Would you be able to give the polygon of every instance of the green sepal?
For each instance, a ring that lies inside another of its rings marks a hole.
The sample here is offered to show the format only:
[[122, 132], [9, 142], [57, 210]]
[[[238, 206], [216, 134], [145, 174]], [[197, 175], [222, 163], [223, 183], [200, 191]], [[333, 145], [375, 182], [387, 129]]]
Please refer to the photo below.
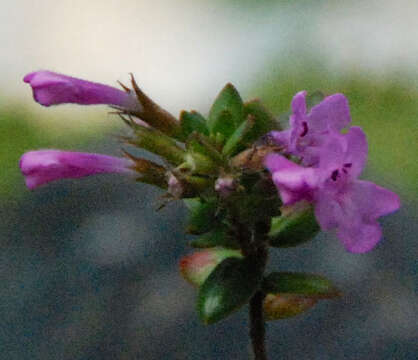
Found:
[[200, 133], [193, 132], [186, 141], [186, 149], [190, 152], [197, 152], [205, 155], [209, 157], [214, 161], [219, 164], [224, 164], [224, 158], [218, 150], [213, 142], [213, 140], [206, 136]]
[[144, 149], [155, 154], [160, 156], [165, 159], [171, 164], [178, 165], [184, 161], [186, 153], [184, 149], [179, 146], [174, 139], [166, 135], [160, 131], [152, 128], [147, 128], [139, 125], [134, 128], [134, 135], [136, 136], [123, 138], [128, 143]]
[[221, 228], [217, 228], [200, 236], [200, 237], [191, 241], [190, 245], [195, 248], [207, 248], [218, 247], [218, 246], [230, 249], [239, 249], [240, 247], [236, 240], [231, 236], [229, 235], [226, 226]]
[[188, 223], [186, 230], [187, 233], [199, 235], [207, 232], [211, 230], [216, 220], [216, 214], [218, 209], [218, 205], [216, 199], [211, 199], [207, 201], [200, 199], [189, 199], [185, 201], [190, 205], [188, 205], [190, 212], [189, 216]]
[[181, 128], [182, 136], [185, 139], [194, 132], [201, 133], [205, 135], [209, 135], [209, 131], [206, 124], [206, 119], [199, 113], [195, 111], [182, 111], [180, 114], [180, 124]]
[[313, 239], [315, 235], [319, 232], [320, 228], [314, 216], [313, 209], [311, 207], [301, 210], [297, 210], [292, 213], [278, 217], [272, 217], [270, 231], [268, 234], [270, 245], [274, 247], [290, 247], [297, 246]]
[[197, 308], [199, 316], [205, 324], [211, 324], [222, 320], [247, 303], [252, 296], [259, 288], [262, 277], [262, 267], [255, 264], [254, 259], [246, 258], [241, 259], [237, 258], [228, 258], [218, 265], [215, 269], [209, 276], [200, 288], [197, 303]]
[[227, 139], [233, 132], [244, 120], [244, 108], [242, 100], [238, 92], [232, 84], [228, 83], [220, 92], [214, 102], [210, 110], [208, 120], [208, 127], [211, 134], [221, 133]]
[[246, 120], [238, 127], [228, 140], [223, 149], [223, 153], [230, 156], [234, 155], [248, 147], [249, 147], [262, 136], [266, 134], [270, 131], [278, 128], [278, 124], [274, 118], [261, 103], [260, 101], [256, 99], [244, 104], [244, 116]]
[[331, 281], [322, 276], [307, 273], [287, 272], [275, 272], [268, 275], [263, 281], [262, 288], [265, 293], [278, 294], [291, 294], [317, 298], [318, 299], [328, 299], [340, 296], [339, 290], [335, 287]]

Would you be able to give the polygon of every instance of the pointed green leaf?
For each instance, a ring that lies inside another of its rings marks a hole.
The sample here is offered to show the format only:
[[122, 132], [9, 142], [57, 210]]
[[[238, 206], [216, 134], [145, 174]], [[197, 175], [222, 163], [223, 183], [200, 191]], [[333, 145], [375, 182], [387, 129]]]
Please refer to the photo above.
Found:
[[249, 258], [240, 259], [236, 258], [228, 258], [218, 265], [215, 269], [209, 276], [200, 288], [197, 304], [198, 313], [202, 321], [206, 324], [211, 324], [223, 319], [247, 303], [253, 294], [258, 290], [262, 276], [262, 270], [256, 266]]
[[221, 91], [218, 95], [210, 110], [208, 121], [208, 128], [212, 134], [220, 133], [224, 135], [226, 138], [230, 136], [235, 129], [244, 121], [244, 109], [242, 100], [238, 92], [233, 85], [228, 83]]
[[229, 155], [233, 155], [252, 145], [258, 139], [273, 129], [279, 130], [279, 125], [272, 115], [266, 109], [259, 100], [254, 100], [244, 105], [244, 115], [246, 119], [231, 136], [228, 140], [223, 149], [223, 153]]
[[190, 246], [197, 248], [210, 248], [219, 246], [232, 249], [239, 249], [239, 245], [235, 239], [228, 234], [226, 226], [222, 228], [217, 228], [209, 232], [202, 235], [198, 238], [191, 241]]
[[254, 120], [251, 118], [249, 118], [243, 122], [232, 134], [227, 141], [221, 152], [225, 155], [232, 155], [236, 153], [245, 148], [245, 140], [246, 136], [251, 129], [254, 125]]
[[251, 138], [249, 141], [253, 142], [263, 135], [272, 130], [280, 130], [278, 127], [278, 123], [274, 117], [262, 104], [258, 99], [256, 99], [245, 103], [244, 108], [244, 116], [247, 117], [250, 115], [254, 117], [255, 121], [255, 124], [251, 132]]
[[273, 217], [271, 221], [271, 227], [268, 235], [270, 240], [270, 245], [274, 247], [293, 247], [313, 239], [320, 229], [313, 212], [312, 208], [308, 208], [301, 211], [296, 211], [287, 215], [283, 215], [279, 217]]
[[236, 128], [234, 121], [233, 116], [228, 110], [223, 110], [225, 111], [220, 112], [215, 123], [211, 131], [214, 134], [216, 134], [216, 137], [220, 137], [218, 134], [222, 135], [223, 139], [227, 139], [228, 138], [232, 135]]
[[199, 113], [195, 111], [187, 112], [189, 111], [182, 111], [180, 115], [180, 124], [183, 138], [185, 139], [194, 132], [201, 133], [205, 135], [210, 135], [206, 124], [206, 119]]
[[214, 224], [216, 219], [217, 205], [218, 207], [217, 200], [213, 199], [206, 201], [199, 199], [197, 203], [195, 200], [189, 201], [190, 211], [188, 225], [186, 231], [191, 234], [201, 234], [210, 231]]
[[313, 274], [290, 272], [275, 272], [268, 275], [263, 281], [262, 289], [267, 293], [278, 294], [291, 294], [300, 295], [318, 298], [332, 298], [338, 296], [340, 294], [337, 288], [327, 279], [325, 277]]

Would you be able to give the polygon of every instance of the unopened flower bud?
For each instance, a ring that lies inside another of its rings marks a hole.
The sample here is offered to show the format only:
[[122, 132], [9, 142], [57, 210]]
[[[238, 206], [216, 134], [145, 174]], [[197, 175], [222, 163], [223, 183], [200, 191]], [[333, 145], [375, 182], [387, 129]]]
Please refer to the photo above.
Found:
[[34, 99], [43, 106], [47, 106], [68, 103], [74, 103], [83, 105], [102, 104], [106, 104], [116, 106], [131, 111], [138, 111], [143, 107], [134, 94], [113, 87], [68, 76], [49, 71], [38, 71], [27, 74], [24, 78], [24, 82], [29, 83], [32, 87]]
[[295, 294], [267, 294], [267, 296], [265, 297], [263, 305], [265, 318], [267, 320], [274, 320], [283, 319], [295, 316], [300, 314], [306, 311], [314, 306], [318, 300], [317, 298], [313, 297], [309, 297], [301, 295]]
[[184, 190], [184, 188], [181, 182], [171, 173], [170, 174], [168, 177], [168, 191], [173, 197], [178, 199], [182, 197]]
[[219, 193], [221, 197], [228, 197], [236, 188], [236, 183], [234, 178], [229, 176], [224, 176], [218, 178], [215, 183], [215, 190]]
[[49, 182], [66, 178], [77, 178], [104, 173], [120, 173], [135, 176], [136, 173], [133, 169], [134, 164], [130, 159], [124, 158], [119, 158], [100, 154], [75, 152], [56, 150], [39, 150], [37, 151], [31, 151], [26, 153], [21, 157], [19, 165], [22, 172], [25, 177], [26, 184], [29, 189], [33, 189]]
[[242, 257], [241, 251], [222, 248], [212, 248], [205, 250], [196, 252], [184, 257], [180, 261], [180, 271], [185, 280], [198, 287], [203, 284], [206, 279], [219, 263], [220, 263], [225, 259], [231, 257]]

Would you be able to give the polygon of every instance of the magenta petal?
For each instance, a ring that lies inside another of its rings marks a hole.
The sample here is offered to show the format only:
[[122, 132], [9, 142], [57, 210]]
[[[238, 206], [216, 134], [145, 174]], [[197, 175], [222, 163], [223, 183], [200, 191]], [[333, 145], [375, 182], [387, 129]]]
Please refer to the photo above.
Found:
[[364, 253], [369, 251], [373, 249], [381, 239], [382, 233], [380, 226], [376, 221], [372, 223], [364, 223], [360, 226], [346, 227], [339, 227], [337, 231], [337, 236], [342, 242], [347, 251], [354, 253]]
[[129, 108], [138, 108], [140, 104], [133, 95], [124, 91], [105, 85], [93, 82], [87, 81], [64, 75], [48, 71], [38, 71], [26, 75], [23, 80], [31, 85], [33, 92], [34, 99], [42, 105], [47, 106], [66, 103], [75, 103], [84, 105], [99, 104], [106, 104]]
[[305, 91], [299, 91], [293, 98], [291, 104], [292, 111], [294, 115], [298, 117], [302, 116], [306, 114], [306, 96], [307, 92]]
[[26, 184], [29, 189], [33, 189], [49, 182], [65, 178], [77, 178], [102, 173], [120, 173], [132, 175], [136, 173], [130, 168], [134, 165], [131, 160], [124, 158], [120, 158], [99, 154], [72, 152], [56, 150], [41, 150], [37, 151], [31, 151], [24, 154], [20, 159], [19, 166], [25, 178]]
[[279, 191], [284, 204], [291, 204], [303, 199], [310, 201], [312, 200], [312, 194], [317, 184], [317, 178], [316, 171], [312, 168], [305, 168], [294, 163], [288, 160], [283, 156], [275, 154], [269, 154], [265, 160], [265, 165], [269, 171], [273, 173], [272, 179]]
[[326, 142], [320, 147], [318, 151], [319, 165], [323, 177], [328, 177], [330, 174], [330, 172], [343, 166], [346, 156], [347, 142], [343, 134], [335, 133], [328, 134]]
[[348, 101], [343, 94], [335, 94], [325, 98], [322, 102], [312, 108], [309, 116], [309, 127], [316, 131], [321, 131], [330, 130], [339, 131], [346, 127], [351, 120]]
[[342, 209], [339, 203], [335, 200], [333, 196], [324, 192], [320, 192], [316, 200], [314, 209], [316, 218], [322, 230], [329, 230], [333, 229], [337, 227], [339, 223], [338, 219], [343, 217]]
[[283, 146], [287, 148], [289, 147], [291, 131], [289, 128], [288, 130], [280, 131], [271, 131], [269, 134], [269, 135], [277, 145]]
[[368, 181], [356, 180], [351, 186], [349, 194], [352, 200], [357, 206], [363, 217], [366, 221], [372, 221], [399, 209], [400, 205], [400, 200], [397, 194], [389, 190]]
[[350, 178], [355, 179], [360, 175], [366, 164], [368, 153], [368, 146], [366, 136], [362, 129], [359, 127], [351, 127], [348, 133], [344, 135], [347, 143], [346, 155], [344, 161], [345, 164], [350, 164]]

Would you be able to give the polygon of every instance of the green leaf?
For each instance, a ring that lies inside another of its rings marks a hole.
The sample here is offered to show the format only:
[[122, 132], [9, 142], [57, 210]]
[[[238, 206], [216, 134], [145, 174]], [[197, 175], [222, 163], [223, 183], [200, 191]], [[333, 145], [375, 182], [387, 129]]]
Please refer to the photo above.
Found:
[[246, 120], [238, 127], [228, 140], [223, 149], [223, 154], [229, 155], [233, 155], [249, 147], [262, 136], [274, 129], [278, 129], [279, 128], [278, 124], [274, 118], [266, 109], [259, 100], [254, 100], [244, 105], [244, 115]]
[[297, 316], [310, 309], [317, 303], [319, 299], [315, 297], [307, 297], [302, 295], [288, 294], [267, 294], [264, 300], [263, 307], [265, 320], [268, 321], [284, 319], [292, 317]]
[[228, 230], [227, 227], [220, 227], [222, 228], [217, 228], [209, 232], [204, 234], [198, 238], [191, 241], [190, 246], [197, 248], [210, 248], [219, 246], [231, 249], [239, 249], [240, 247], [234, 238], [228, 234]]
[[184, 139], [194, 132], [201, 133], [205, 135], [210, 135], [206, 124], [206, 119], [199, 113], [195, 111], [187, 112], [189, 111], [182, 111], [180, 115], [180, 123], [182, 135]]
[[287, 215], [283, 215], [279, 217], [273, 217], [271, 221], [271, 227], [268, 235], [270, 240], [270, 245], [274, 247], [293, 247], [313, 239], [315, 235], [319, 232], [320, 228], [315, 218], [312, 208], [310, 207], [301, 211], [296, 211]]
[[251, 136], [248, 140], [249, 142], [253, 142], [263, 135], [270, 131], [274, 129], [278, 130], [278, 123], [274, 117], [263, 105], [257, 98], [244, 104], [244, 117], [252, 116], [255, 120], [255, 124], [252, 128], [251, 132]]
[[227, 139], [231, 134], [244, 120], [244, 108], [242, 100], [238, 92], [232, 84], [228, 83], [218, 95], [213, 104], [210, 111], [208, 121], [208, 127], [211, 134], [222, 133]]
[[263, 281], [262, 288], [264, 292], [275, 294], [292, 294], [318, 298], [332, 298], [340, 295], [340, 293], [336, 287], [327, 279], [325, 277], [313, 274], [290, 272], [275, 272], [268, 275]]
[[254, 125], [254, 121], [251, 117], [242, 123], [231, 135], [223, 148], [222, 153], [225, 155], [232, 155], [236, 153], [245, 148], [244, 140], [246, 136], [251, 129]]
[[212, 248], [194, 252], [181, 258], [180, 263], [180, 271], [185, 280], [197, 287], [201, 286], [216, 267], [219, 264], [224, 260], [231, 257], [238, 258], [243, 258], [241, 251], [228, 249], [219, 247]]
[[188, 224], [186, 231], [191, 234], [201, 234], [210, 231], [214, 224], [216, 219], [216, 214], [218, 205], [216, 199], [212, 199], [208, 201], [192, 199], [188, 200], [190, 212]]
[[197, 304], [198, 313], [202, 321], [206, 324], [211, 324], [223, 319], [247, 303], [254, 293], [258, 290], [262, 277], [262, 269], [255, 264], [254, 261], [247, 258], [242, 259], [236, 258], [228, 258], [218, 265], [215, 269], [209, 276], [200, 288]]

